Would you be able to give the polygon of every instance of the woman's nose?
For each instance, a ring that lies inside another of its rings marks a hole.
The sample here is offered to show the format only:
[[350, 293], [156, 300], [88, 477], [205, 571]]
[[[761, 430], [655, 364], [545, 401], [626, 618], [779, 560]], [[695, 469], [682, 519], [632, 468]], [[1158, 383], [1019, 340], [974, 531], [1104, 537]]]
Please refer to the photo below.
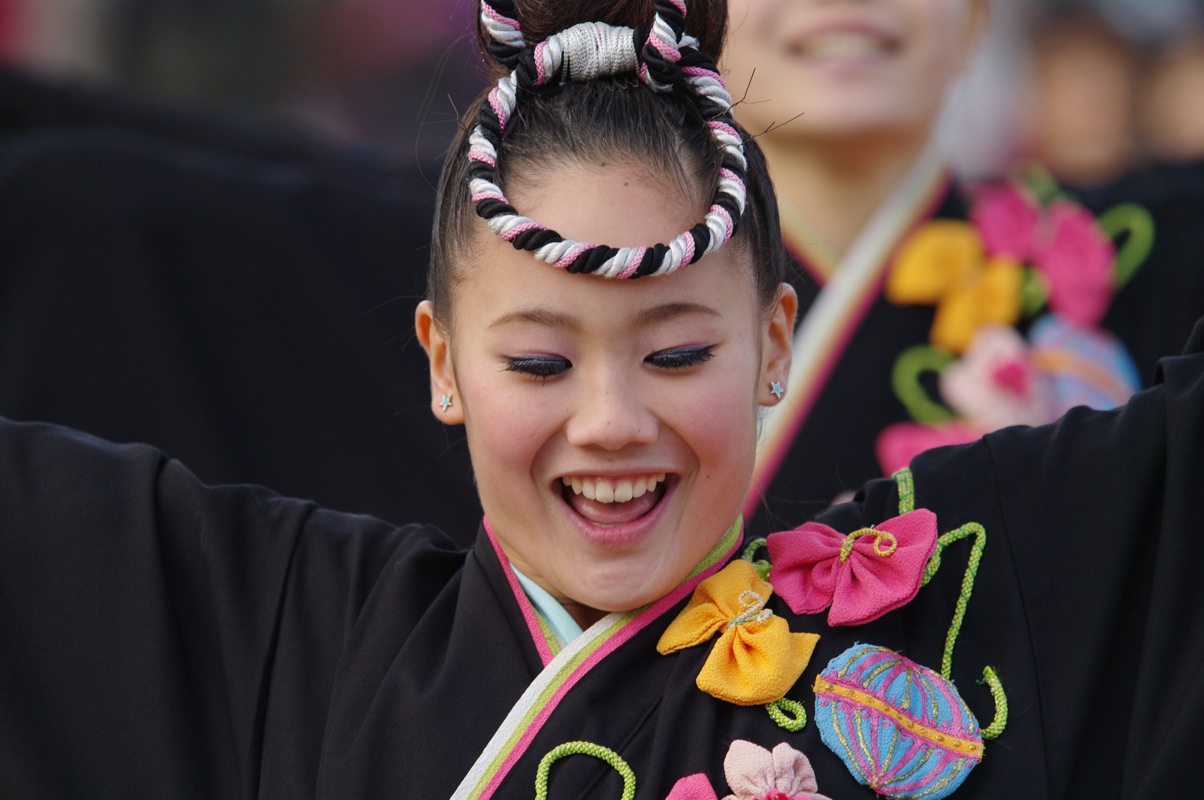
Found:
[[566, 427], [566, 433], [569, 443], [578, 447], [598, 447], [608, 450], [619, 450], [630, 445], [649, 444], [656, 440], [658, 433], [658, 421], [639, 391], [628, 382], [607, 378], [582, 384], [575, 401], [575, 405]]

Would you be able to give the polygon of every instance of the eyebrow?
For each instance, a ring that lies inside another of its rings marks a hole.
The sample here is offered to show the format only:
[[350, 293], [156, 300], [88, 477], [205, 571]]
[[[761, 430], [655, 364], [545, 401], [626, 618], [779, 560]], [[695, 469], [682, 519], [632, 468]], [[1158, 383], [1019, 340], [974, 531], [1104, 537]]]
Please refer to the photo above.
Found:
[[[523, 323], [575, 331], [580, 329], [580, 323], [573, 317], [546, 309], [535, 307], [508, 312], [490, 323], [489, 328], [494, 329], [512, 324]], [[634, 321], [637, 326], [642, 327], [690, 315], [721, 316], [719, 311], [707, 305], [688, 302], [674, 302], [655, 306], [644, 310], [637, 314]]]
[[520, 323], [534, 324], [542, 327], [561, 328], [576, 331], [581, 327], [575, 319], [567, 315], [536, 307], [536, 308], [521, 309], [504, 314], [491, 322], [488, 327], [494, 329], [508, 325]]
[[717, 309], [702, 304], [686, 302], [676, 302], [656, 306], [645, 310], [639, 313], [636, 318], [636, 323], [642, 326], [667, 321], [688, 315], [701, 315], [717, 317], [722, 316]]

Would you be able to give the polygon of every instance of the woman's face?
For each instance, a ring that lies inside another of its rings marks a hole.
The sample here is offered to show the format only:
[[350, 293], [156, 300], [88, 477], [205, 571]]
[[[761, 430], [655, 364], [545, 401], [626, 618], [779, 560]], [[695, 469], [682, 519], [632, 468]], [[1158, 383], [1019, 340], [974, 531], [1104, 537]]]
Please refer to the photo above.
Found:
[[[758, 407], [774, 403], [769, 383], [787, 375], [794, 300], [791, 292], [767, 315], [757, 304], [749, 267], [735, 263], [735, 249], [727, 246], [670, 276], [620, 281], [571, 274], [552, 268], [483, 231], [476, 257], [455, 289], [453, 318], [445, 338], [431, 320], [429, 303], [419, 308], [416, 327], [432, 361], [433, 394], [453, 393], [455, 405], [437, 415], [449, 422], [464, 422], [484, 511], [506, 554], [517, 567], [554, 595], [581, 621], [590, 622], [602, 611], [629, 610], [657, 599], [679, 584], [714, 546], [739, 513], [753, 465]], [[574, 240], [630, 247], [668, 241], [697, 222], [703, 214], [673, 184], [622, 163], [605, 165], [551, 167], [541, 171], [539, 187], [511, 186], [510, 195], [518, 209]]]
[[938, 116], [949, 83], [963, 68], [986, 15], [985, 0], [731, 0], [729, 29], [722, 69], [736, 101], [735, 116], [754, 136], [788, 121], [774, 136], [840, 140], [863, 135], [925, 135]]

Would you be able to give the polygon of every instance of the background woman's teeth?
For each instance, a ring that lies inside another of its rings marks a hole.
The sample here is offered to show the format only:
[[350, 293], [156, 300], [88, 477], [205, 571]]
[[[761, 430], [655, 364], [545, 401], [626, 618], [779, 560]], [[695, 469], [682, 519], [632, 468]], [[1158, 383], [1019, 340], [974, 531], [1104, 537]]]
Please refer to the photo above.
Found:
[[632, 486], [632, 498], [638, 498], [644, 495], [648, 490], [646, 479], [637, 479]]
[[882, 50], [881, 42], [872, 37], [854, 33], [842, 33], [840, 34], [831, 34], [817, 38], [811, 42], [808, 50], [812, 55], [821, 56], [854, 56], [874, 54]]
[[595, 485], [593, 480], [587, 478], [582, 481], [582, 493], [588, 500], [593, 500], [597, 497]]

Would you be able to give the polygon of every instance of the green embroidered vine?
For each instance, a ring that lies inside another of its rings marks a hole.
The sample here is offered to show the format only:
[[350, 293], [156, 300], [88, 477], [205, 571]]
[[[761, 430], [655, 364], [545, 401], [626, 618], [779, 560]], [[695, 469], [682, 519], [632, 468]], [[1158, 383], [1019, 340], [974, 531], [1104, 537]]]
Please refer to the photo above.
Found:
[[937, 546], [925, 569], [922, 585], [927, 585], [939, 569], [944, 548], [951, 544], [973, 536], [974, 540], [955, 609], [953, 620], [947, 634], [942, 663], [941, 673], [944, 678], [950, 679], [953, 650], [957, 640], [970, 598], [985, 545], [986, 531], [980, 524], [972, 522], [941, 536], [938, 540]]
[[761, 580], [768, 582], [771, 568], [771, 563], [766, 559], [756, 559], [756, 553], [767, 545], [767, 540], [764, 538], [758, 538], [749, 542], [742, 555], [742, 558], [753, 566]]
[[991, 693], [995, 703], [996, 713], [994, 718], [990, 725], [980, 730], [983, 738], [989, 740], [998, 737], [1005, 729], [1008, 719], [1008, 707], [1006, 694], [996, 673], [991, 666], [984, 667], [983, 678], [979, 683], [985, 683]]
[[1066, 196], [1057, 180], [1048, 169], [1038, 164], [1031, 164], [1026, 168], [1021, 176], [1024, 183], [1042, 206], [1048, 205], [1058, 198]]
[[897, 396], [914, 420], [923, 423], [934, 424], [954, 419], [955, 415], [945, 406], [933, 400], [920, 382], [920, 376], [927, 372], [938, 373], [957, 359], [952, 353], [927, 345], [918, 345], [902, 351], [896, 360], [892, 372], [892, 385]]
[[779, 727], [790, 732], [798, 732], [807, 726], [808, 719], [805, 706], [800, 702], [786, 698], [782, 698], [766, 705], [765, 707], [770, 717]]
[[1098, 218], [1098, 223], [1104, 232], [1115, 241], [1123, 234], [1127, 235], [1116, 251], [1114, 266], [1114, 288], [1118, 290], [1124, 287], [1149, 256], [1155, 241], [1155, 223], [1148, 210], [1138, 204], [1124, 203], [1111, 208]]
[[[939, 537], [936, 548], [925, 569], [921, 585], [927, 585], [939, 570], [944, 549], [953, 543], [973, 537], [973, 543], [950, 628], [947, 633], [942, 660], [941, 675], [945, 680], [951, 680], [953, 653], [964, 619], [986, 543], [986, 530], [980, 523], [971, 522]], [[1001, 682], [993, 668], [987, 665], [984, 669], [982, 682], [987, 685], [995, 704], [996, 712], [992, 723], [980, 731], [984, 739], [993, 739], [1002, 733], [1007, 724], [1008, 714], [1007, 698]], [[895, 473], [893, 477], [897, 485], [899, 513], [904, 514], [915, 509], [914, 479], [910, 469], [905, 468]]]
[[549, 774], [552, 764], [563, 757], [573, 755], [587, 755], [600, 759], [614, 768], [623, 779], [624, 785], [622, 800], [633, 800], [635, 796], [636, 779], [633, 770], [618, 754], [608, 748], [588, 742], [574, 741], [557, 746], [543, 757], [539, 765], [535, 782], [536, 800], [547, 800]]
[[1023, 318], [1030, 318], [1036, 316], [1047, 303], [1049, 299], [1049, 288], [1039, 271], [1030, 267], [1025, 267], [1023, 271], [1023, 280], [1021, 288], [1021, 312]]
[[891, 475], [897, 486], [899, 515], [909, 513], [915, 510], [915, 500], [914, 479], [910, 468], [903, 468]]

